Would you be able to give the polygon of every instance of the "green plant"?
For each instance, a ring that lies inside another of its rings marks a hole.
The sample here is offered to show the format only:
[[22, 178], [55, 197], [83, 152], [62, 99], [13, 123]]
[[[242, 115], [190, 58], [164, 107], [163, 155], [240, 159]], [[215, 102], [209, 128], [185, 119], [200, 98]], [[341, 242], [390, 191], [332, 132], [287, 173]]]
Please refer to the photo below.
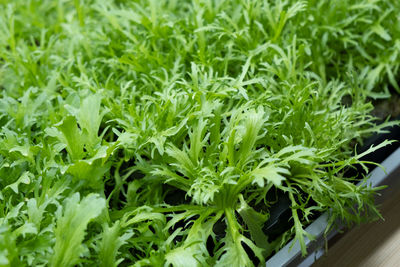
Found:
[[[58, 0], [2, 0], [0, 7], [0, 266], [32, 265], [39, 266], [131, 265], [140, 266], [196, 266], [215, 265], [250, 266], [261, 262], [293, 238], [299, 241], [305, 255], [304, 237], [313, 238], [303, 230], [315, 213], [329, 210], [331, 227], [337, 218], [349, 223], [375, 219], [379, 214], [373, 202], [377, 189], [364, 184], [356, 185], [354, 177], [347, 177], [344, 172], [356, 164], [362, 164], [361, 155], [353, 155], [355, 145], [368, 136], [396, 123], [388, 121], [379, 125], [371, 114], [371, 98], [389, 97], [389, 86], [398, 91], [400, 35], [399, 5], [398, 1], [266, 1], [240, 0], [146, 1]], [[278, 199], [272, 199], [279, 190], [290, 198], [292, 227], [274, 241], [262, 229], [270, 216], [269, 209]], [[387, 141], [376, 147], [371, 147], [366, 154], [391, 142]]]

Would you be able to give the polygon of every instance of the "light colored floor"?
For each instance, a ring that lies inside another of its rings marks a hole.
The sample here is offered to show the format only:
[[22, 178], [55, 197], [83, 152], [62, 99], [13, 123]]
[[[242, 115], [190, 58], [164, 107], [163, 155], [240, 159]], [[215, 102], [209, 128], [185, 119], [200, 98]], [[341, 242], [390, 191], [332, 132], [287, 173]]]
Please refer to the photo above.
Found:
[[341, 239], [329, 249], [327, 255], [322, 258], [313, 265], [313, 267], [324, 267], [333, 266], [344, 267], [348, 266], [355, 267], [373, 267], [384, 266], [393, 267], [400, 266], [400, 193], [384, 203], [381, 209], [385, 221], [380, 221], [368, 224], [362, 225], [351, 230]]

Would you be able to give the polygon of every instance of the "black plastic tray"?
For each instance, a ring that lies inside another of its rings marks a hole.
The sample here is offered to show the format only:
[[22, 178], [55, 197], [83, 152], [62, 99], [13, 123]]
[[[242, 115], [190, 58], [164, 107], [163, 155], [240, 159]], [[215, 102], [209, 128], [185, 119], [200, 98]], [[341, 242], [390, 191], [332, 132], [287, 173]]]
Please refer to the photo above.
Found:
[[[269, 238], [273, 240], [287, 231], [290, 230], [291, 226], [290, 220], [291, 216], [290, 202], [286, 194], [277, 192], [279, 201], [277, 203], [270, 207], [270, 218], [263, 227], [264, 232]], [[360, 154], [368, 149], [373, 145], [375, 146], [386, 140], [397, 140], [391, 144], [364, 156], [360, 160], [380, 163], [382, 162], [397, 149], [400, 147], [400, 126], [393, 126], [385, 129], [386, 133], [376, 134], [366, 140], [363, 146], [357, 149], [357, 154]], [[348, 177], [354, 177], [360, 180], [367, 174], [361, 165], [356, 165], [355, 168], [348, 169], [344, 174]], [[322, 214], [320, 213], [315, 215], [315, 218]], [[400, 121], [400, 116], [395, 119]], [[371, 169], [376, 165], [370, 165]]]

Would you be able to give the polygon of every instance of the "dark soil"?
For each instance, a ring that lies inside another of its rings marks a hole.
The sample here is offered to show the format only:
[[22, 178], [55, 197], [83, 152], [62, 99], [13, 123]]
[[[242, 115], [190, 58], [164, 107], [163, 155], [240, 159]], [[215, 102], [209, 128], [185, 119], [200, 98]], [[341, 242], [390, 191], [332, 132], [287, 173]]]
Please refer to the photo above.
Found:
[[395, 118], [399, 116], [400, 116], [400, 95], [398, 94], [392, 94], [390, 98], [388, 99], [377, 100], [373, 102], [374, 108], [373, 112], [372, 110], [372, 115], [373, 115], [383, 120], [385, 120], [389, 115], [391, 118]]

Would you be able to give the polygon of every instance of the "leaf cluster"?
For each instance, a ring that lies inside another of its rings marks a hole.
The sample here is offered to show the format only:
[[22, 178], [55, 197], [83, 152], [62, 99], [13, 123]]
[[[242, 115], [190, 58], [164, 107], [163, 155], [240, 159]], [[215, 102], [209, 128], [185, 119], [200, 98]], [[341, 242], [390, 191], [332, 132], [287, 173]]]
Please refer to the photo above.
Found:
[[[400, 2], [393, 0], [343, 0], [339, 1], [197, 0], [73, 0], [0, 0], [0, 266], [251, 266], [259, 264], [293, 238], [299, 242], [305, 256], [305, 238], [313, 238], [304, 229], [319, 212], [329, 211], [331, 227], [338, 218], [350, 224], [376, 218], [380, 215], [374, 204], [375, 188], [348, 176], [346, 171], [359, 164], [367, 168], [361, 157], [391, 143], [386, 141], [360, 155], [354, 154], [355, 144], [362, 144], [364, 138], [398, 122], [388, 122], [378, 125], [372, 114], [372, 99], [389, 97], [391, 92], [399, 92], [400, 32]], [[290, 200], [290, 228], [275, 239], [264, 228], [271, 218], [271, 208], [284, 195]]]

